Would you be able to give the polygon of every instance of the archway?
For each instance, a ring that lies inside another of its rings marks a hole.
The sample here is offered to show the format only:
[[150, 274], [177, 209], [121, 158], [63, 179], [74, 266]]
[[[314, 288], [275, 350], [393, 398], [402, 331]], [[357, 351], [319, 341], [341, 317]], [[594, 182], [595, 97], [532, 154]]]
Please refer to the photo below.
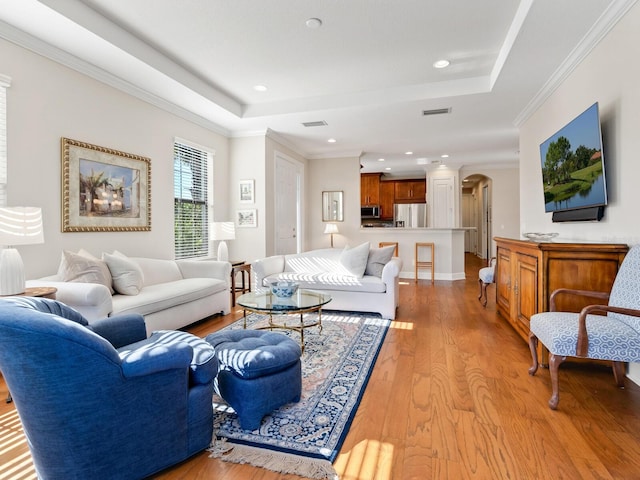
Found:
[[470, 174], [463, 179], [461, 184], [462, 226], [468, 228], [465, 235], [465, 252], [470, 252], [484, 259], [491, 258], [492, 220], [491, 204], [492, 192], [492, 179], [482, 174]]

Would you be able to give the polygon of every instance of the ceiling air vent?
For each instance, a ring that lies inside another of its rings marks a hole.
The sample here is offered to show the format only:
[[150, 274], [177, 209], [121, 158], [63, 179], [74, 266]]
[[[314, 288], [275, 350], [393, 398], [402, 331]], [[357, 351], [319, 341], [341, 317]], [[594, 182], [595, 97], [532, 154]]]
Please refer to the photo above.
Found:
[[422, 113], [423, 116], [429, 116], [434, 115], [447, 114], [451, 112], [451, 107], [447, 107], [449, 108], [434, 109], [428, 110], [423, 110]]
[[322, 120], [323, 121], [317, 121], [305, 122], [301, 123], [306, 127], [313, 127], [326, 126], [328, 125], [326, 121]]

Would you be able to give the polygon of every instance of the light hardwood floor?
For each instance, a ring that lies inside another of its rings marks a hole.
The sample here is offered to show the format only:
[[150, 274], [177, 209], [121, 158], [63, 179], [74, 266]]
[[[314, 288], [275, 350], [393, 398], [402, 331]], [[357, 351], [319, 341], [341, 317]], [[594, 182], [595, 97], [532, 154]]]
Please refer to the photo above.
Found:
[[[401, 306], [385, 341], [354, 421], [335, 464], [343, 480], [378, 479], [627, 479], [640, 478], [640, 388], [628, 380], [626, 389], [616, 389], [610, 368], [570, 364], [561, 366], [561, 399], [558, 411], [549, 410], [550, 383], [548, 371], [542, 368], [535, 377], [529, 377], [530, 356], [528, 347], [495, 309], [495, 286], [489, 286], [489, 301], [485, 310], [478, 301], [477, 271], [482, 266], [478, 258], [467, 255], [467, 281], [446, 282], [406, 281], [400, 286]], [[236, 479], [269, 480], [298, 478], [244, 465], [229, 464], [211, 458], [204, 452], [154, 478], [161, 479]], [[0, 404], [0, 479], [33, 478], [33, 471], [14, 407]], [[203, 336], [240, 317], [242, 312], [237, 310], [229, 316], [199, 323], [188, 330]], [[0, 382], [0, 395], [6, 394], [6, 387]]]

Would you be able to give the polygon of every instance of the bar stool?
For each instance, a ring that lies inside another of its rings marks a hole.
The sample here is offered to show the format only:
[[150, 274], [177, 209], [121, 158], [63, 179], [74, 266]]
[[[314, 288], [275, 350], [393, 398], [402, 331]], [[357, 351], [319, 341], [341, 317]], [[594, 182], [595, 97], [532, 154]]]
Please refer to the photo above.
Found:
[[[434, 275], [435, 265], [434, 261], [435, 253], [435, 247], [434, 243], [430, 242], [416, 242], [415, 247], [415, 281], [418, 282], [418, 269], [423, 268], [429, 268], [431, 271], [431, 283], [434, 284]], [[420, 260], [419, 253], [420, 248], [430, 248], [431, 257], [430, 261]]]
[[392, 245], [395, 246], [394, 255], [396, 257], [398, 257], [399, 247], [399, 242], [379, 242], [379, 247], [392, 246]]

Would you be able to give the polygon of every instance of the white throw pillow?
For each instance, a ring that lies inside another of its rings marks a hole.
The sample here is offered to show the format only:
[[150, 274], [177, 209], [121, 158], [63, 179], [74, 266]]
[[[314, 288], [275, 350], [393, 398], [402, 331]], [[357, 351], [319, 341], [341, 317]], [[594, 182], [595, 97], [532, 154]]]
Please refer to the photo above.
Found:
[[101, 260], [95, 257], [85, 250], [81, 250], [77, 253], [64, 250], [62, 254], [58, 271], [58, 275], [66, 282], [89, 283], [93, 283], [105, 285], [109, 290], [112, 295], [113, 293], [111, 274], [105, 263]]
[[143, 273], [140, 267], [137, 263], [115, 250], [113, 254], [103, 253], [102, 257], [106, 263], [111, 273], [113, 280], [113, 286], [116, 292], [125, 295], [138, 295], [143, 287], [144, 281]]
[[350, 274], [360, 279], [364, 274], [366, 267], [369, 254], [370, 242], [366, 242], [353, 248], [346, 246], [340, 256], [340, 262]]
[[381, 277], [384, 266], [391, 260], [395, 250], [395, 245], [378, 248], [372, 248], [369, 252], [367, 263], [365, 271], [365, 275], [371, 275]]

